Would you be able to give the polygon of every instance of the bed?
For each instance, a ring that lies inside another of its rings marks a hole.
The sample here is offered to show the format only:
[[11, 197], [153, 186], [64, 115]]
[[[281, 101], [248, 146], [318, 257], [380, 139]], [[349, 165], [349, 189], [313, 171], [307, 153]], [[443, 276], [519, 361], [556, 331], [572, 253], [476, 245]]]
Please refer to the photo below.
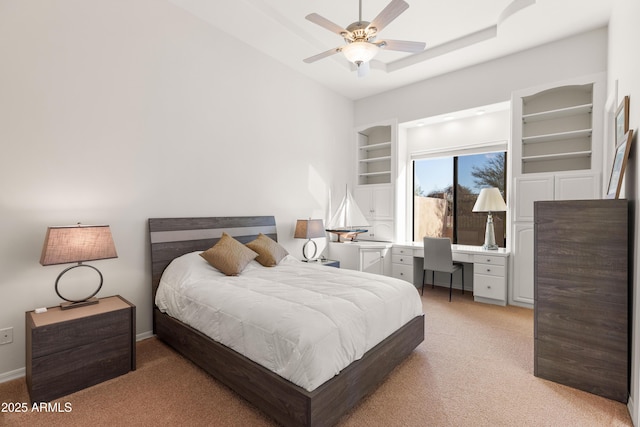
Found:
[[[298, 385], [234, 350], [212, 339], [208, 335], [165, 313], [154, 305], [153, 316], [153, 326], [155, 335], [282, 425], [289, 426], [333, 426], [344, 414], [378, 386], [390, 372], [410, 354], [424, 340], [424, 317], [421, 313], [412, 318], [334, 376], [317, 386], [309, 387]], [[275, 218], [271, 216], [247, 217], [163, 218], [149, 218], [149, 236], [151, 244], [152, 286], [154, 302], [164, 272], [174, 259], [186, 257], [197, 251], [205, 251], [216, 243], [224, 232], [242, 243], [248, 243], [262, 233], [277, 242]], [[326, 270], [333, 267], [318, 267]]]

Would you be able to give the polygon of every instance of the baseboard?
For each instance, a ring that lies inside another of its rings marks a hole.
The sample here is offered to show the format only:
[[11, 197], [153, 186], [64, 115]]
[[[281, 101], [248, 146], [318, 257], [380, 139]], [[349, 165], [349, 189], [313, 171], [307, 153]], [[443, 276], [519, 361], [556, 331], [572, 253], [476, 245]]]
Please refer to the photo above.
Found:
[[[23, 367], [15, 370], [6, 372], [4, 373], [0, 373], [0, 383], [2, 383], [24, 377], [26, 374], [26, 368]], [[141, 341], [153, 337], [154, 335], [153, 331], [147, 331], [136, 335], [136, 342]]]
[[633, 398], [630, 395], [628, 400], [627, 407], [627, 408], [631, 417], [633, 425], [637, 426], [639, 421], [640, 420], [636, 419], [635, 405]]
[[0, 373], [0, 383], [6, 382], [9, 381], [23, 377], [27, 374], [25, 368], [20, 368], [15, 370], [4, 373]]

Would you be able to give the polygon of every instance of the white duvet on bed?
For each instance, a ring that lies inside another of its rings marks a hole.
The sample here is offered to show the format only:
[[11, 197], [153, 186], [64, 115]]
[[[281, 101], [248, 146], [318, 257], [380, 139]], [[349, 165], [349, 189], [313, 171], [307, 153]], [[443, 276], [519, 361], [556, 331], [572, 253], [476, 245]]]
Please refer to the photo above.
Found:
[[415, 287], [405, 281], [383, 276], [300, 262], [289, 255], [274, 267], [264, 267], [253, 260], [239, 276], [225, 276], [204, 260], [197, 251], [175, 259], [163, 273], [155, 300], [158, 308], [305, 389], [311, 391], [340, 372], [344, 368], [414, 317], [422, 314], [421, 300]]

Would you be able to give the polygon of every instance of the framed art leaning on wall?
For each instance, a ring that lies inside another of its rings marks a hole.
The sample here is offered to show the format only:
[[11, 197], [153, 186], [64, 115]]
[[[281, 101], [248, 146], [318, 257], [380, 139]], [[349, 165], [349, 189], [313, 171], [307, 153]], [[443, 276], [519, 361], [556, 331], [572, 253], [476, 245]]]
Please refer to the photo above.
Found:
[[619, 197], [622, 181], [628, 158], [633, 136], [633, 130], [629, 130], [624, 136], [616, 147], [612, 168], [606, 195], [605, 198], [610, 199], [618, 199]]

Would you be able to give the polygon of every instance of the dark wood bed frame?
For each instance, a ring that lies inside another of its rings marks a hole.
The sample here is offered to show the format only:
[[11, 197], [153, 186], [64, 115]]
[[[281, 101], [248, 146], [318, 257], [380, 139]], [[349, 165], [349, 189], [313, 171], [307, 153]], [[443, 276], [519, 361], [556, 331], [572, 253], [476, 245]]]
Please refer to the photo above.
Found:
[[[336, 376], [311, 392], [307, 391], [221, 344], [216, 342], [193, 328], [161, 312], [154, 304], [153, 317], [153, 330], [158, 337], [221, 382], [229, 387], [279, 423], [286, 426], [330, 426], [336, 424], [341, 417], [364, 397], [376, 389], [389, 373], [409, 355], [424, 339], [424, 314], [416, 317], [344, 369]], [[207, 249], [217, 242], [223, 231], [245, 244], [262, 233], [277, 241], [275, 218], [271, 216], [247, 217], [165, 218], [149, 218], [149, 229], [151, 248], [153, 302], [164, 269], [174, 258], [190, 252]]]

